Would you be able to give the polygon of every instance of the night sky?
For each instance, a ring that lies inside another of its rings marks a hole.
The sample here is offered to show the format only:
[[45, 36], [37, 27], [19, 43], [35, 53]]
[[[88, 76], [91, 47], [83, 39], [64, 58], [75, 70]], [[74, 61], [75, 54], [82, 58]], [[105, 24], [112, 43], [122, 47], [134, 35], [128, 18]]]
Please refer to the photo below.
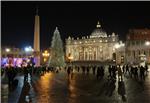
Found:
[[20, 1], [12, 2], [4, 1], [2, 2], [1, 3], [1, 22], [2, 30], [1, 28], [2, 38], [2, 46], [13, 46], [17, 47], [22, 48], [25, 46], [31, 45], [33, 47], [34, 25], [34, 18], [36, 11], [37, 4], [39, 8], [40, 24], [41, 49], [44, 49], [50, 47], [51, 41], [52, 36], [56, 26], [57, 26], [60, 32], [60, 33], [63, 40], [64, 42], [66, 37], [67, 39], [69, 35], [75, 37], [80, 37], [90, 35], [92, 32], [96, 27], [97, 21], [99, 20], [102, 26], [103, 30], [110, 34], [113, 32], [117, 33], [119, 35], [120, 39], [124, 41], [126, 36], [125, 36], [129, 29], [138, 28], [150, 28], [150, 2], [137, 2], [125, 1], [127, 2], [120, 1], [122, 2], [106, 1], [86, 2], [76, 1], [58, 2], [47, 1], [43, 2], [37, 1], [39, 2]]

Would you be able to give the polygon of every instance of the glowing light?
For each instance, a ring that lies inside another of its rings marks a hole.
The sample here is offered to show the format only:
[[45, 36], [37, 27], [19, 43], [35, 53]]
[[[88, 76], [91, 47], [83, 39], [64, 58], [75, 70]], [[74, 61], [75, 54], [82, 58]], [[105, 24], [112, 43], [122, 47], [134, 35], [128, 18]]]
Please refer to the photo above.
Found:
[[27, 52], [29, 52], [34, 51], [31, 46], [28, 46], [27, 48], [26, 46], [24, 50]]
[[115, 44], [115, 48], [117, 49], [121, 46], [118, 44], [119, 43]]
[[10, 52], [10, 49], [8, 48], [5, 49], [6, 52]]
[[70, 61], [73, 60], [73, 56], [70, 55], [68, 58]]
[[145, 43], [146, 46], [149, 46], [150, 44], [149, 40], [148, 42], [147, 40]]
[[43, 54], [42, 52], [42, 54], [44, 57], [48, 57], [50, 55], [46, 49]]
[[44, 62], [48, 61], [46, 60], [48, 59], [44, 58]]

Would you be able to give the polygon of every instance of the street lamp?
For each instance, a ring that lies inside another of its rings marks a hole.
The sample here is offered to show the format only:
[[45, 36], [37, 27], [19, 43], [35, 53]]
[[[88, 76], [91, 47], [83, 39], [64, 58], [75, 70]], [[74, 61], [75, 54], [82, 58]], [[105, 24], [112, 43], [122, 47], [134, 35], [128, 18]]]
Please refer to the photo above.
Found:
[[10, 48], [6, 48], [5, 50], [6, 52], [10, 52]]
[[118, 56], [120, 57], [121, 56], [121, 61], [119, 62], [123, 63], [124, 61], [124, 56], [122, 56], [124, 54], [119, 53], [119, 51], [124, 50], [125, 45], [124, 42], [123, 44], [121, 40], [120, 42], [115, 44], [114, 47], [114, 51], [116, 52], [115, 55], [115, 59], [113, 61], [117, 63], [119, 61], [116, 61]]
[[70, 65], [72, 63], [73, 57], [70, 52], [68, 58]]
[[44, 62], [46, 62], [48, 57], [49, 57], [50, 54], [49, 54], [47, 50], [45, 50], [42, 54], [42, 55], [44, 58]]
[[146, 41], [145, 44], [146, 46], [150, 46], [150, 41]]

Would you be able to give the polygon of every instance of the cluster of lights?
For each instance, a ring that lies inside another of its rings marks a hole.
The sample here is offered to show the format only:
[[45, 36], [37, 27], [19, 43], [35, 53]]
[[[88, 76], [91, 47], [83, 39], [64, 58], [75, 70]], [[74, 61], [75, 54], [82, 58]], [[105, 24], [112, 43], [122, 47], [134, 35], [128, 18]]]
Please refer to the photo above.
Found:
[[118, 44], [120, 43], [116, 43], [115, 46], [116, 50], [117, 49], [121, 47], [124, 47], [126, 45], [124, 43]]
[[30, 52], [34, 51], [32, 47], [30, 46], [24, 48], [25, 52]]
[[44, 57], [48, 57], [50, 55], [46, 49], [43, 54], [42, 52], [42, 54]]

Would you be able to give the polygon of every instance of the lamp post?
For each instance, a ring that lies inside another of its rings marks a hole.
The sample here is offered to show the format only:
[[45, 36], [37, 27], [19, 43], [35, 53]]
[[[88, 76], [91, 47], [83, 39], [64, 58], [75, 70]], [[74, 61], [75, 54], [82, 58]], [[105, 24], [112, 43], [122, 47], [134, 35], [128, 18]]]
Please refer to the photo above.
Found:
[[[125, 54], [119, 53], [119, 51], [124, 51], [125, 44], [121, 42], [120, 43], [116, 43], [114, 46], [116, 54], [115, 58], [115, 62], [118, 63], [123, 63], [124, 62], [124, 58]], [[117, 60], [118, 59], [120, 60], [120, 62]], [[119, 57], [120, 58], [118, 58], [118, 57]]]
[[146, 41], [145, 44], [146, 46], [150, 46], [150, 41]]
[[150, 52], [149, 50], [150, 48], [150, 41], [146, 41], [145, 44], [147, 52], [147, 54], [145, 54], [145, 61], [148, 63], [150, 63], [150, 54], [149, 52], [149, 57], [148, 54], [148, 50]]
[[70, 52], [69, 54], [68, 58], [70, 65], [71, 63], [71, 67], [72, 65], [73, 56], [71, 56]]
[[50, 54], [49, 54], [47, 50], [45, 50], [42, 54], [42, 55], [44, 59], [43, 58], [44, 63], [44, 65], [47, 61]]

